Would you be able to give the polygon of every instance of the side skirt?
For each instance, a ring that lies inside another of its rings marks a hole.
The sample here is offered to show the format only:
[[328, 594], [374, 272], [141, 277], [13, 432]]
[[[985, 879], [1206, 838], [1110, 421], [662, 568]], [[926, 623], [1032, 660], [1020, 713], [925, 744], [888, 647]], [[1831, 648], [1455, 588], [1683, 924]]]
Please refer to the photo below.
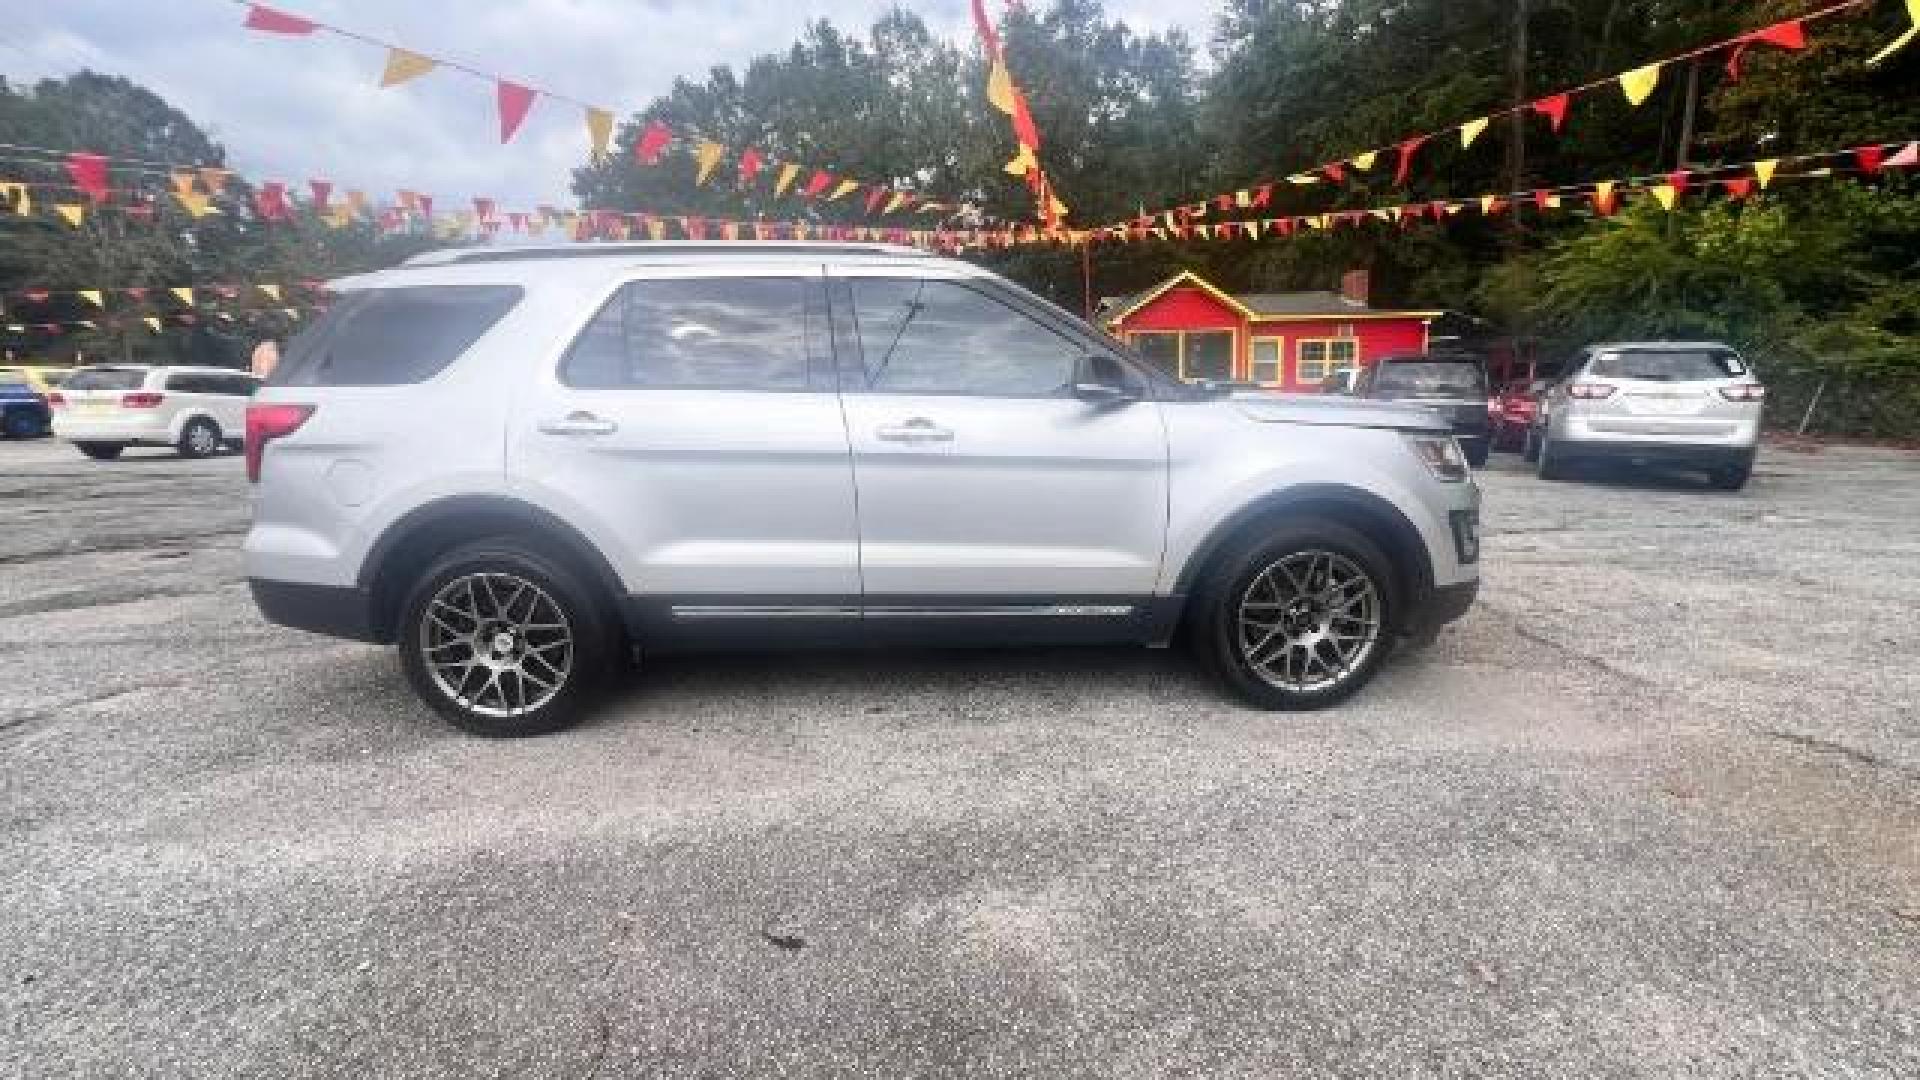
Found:
[[742, 649], [838, 649], [876, 647], [995, 647], [1085, 644], [1163, 645], [1171, 638], [1183, 605], [1184, 597], [994, 597], [934, 596], [892, 597], [863, 604], [859, 597], [722, 597], [710, 596], [629, 596], [625, 613], [643, 649], [661, 652]]

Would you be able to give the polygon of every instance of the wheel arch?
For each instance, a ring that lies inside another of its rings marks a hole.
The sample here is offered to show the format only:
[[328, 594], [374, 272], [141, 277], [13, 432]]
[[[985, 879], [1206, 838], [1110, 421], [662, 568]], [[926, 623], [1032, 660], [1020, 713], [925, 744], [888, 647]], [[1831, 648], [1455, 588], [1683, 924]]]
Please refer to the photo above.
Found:
[[624, 590], [618, 575], [601, 551], [579, 531], [550, 512], [522, 500], [498, 495], [461, 495], [441, 499], [416, 508], [391, 524], [373, 544], [363, 562], [357, 585], [368, 595], [373, 632], [383, 641], [392, 641], [407, 589], [437, 556], [459, 545], [494, 536], [514, 537], [531, 542], [541, 553], [561, 561], [606, 601], [609, 618], [622, 623], [625, 605], [618, 602]]
[[1380, 545], [1393, 564], [1399, 598], [1394, 618], [1400, 622], [1432, 592], [1434, 581], [1433, 559], [1418, 529], [1400, 509], [1385, 498], [1360, 488], [1334, 484], [1305, 484], [1273, 491], [1243, 506], [1216, 525], [1188, 557], [1176, 580], [1175, 595], [1191, 597], [1211, 568], [1235, 549], [1237, 544], [1271, 522], [1318, 516], [1349, 526]]

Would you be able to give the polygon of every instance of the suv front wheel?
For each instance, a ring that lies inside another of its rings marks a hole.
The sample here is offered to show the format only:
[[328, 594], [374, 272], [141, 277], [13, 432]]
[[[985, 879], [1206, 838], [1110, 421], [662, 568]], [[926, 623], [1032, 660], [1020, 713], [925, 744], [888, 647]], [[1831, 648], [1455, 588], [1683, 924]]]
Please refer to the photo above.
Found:
[[1361, 533], [1334, 521], [1309, 519], [1283, 524], [1230, 554], [1200, 595], [1195, 640], [1203, 659], [1227, 686], [1252, 705], [1269, 710], [1308, 710], [1339, 703], [1371, 680], [1390, 648], [1394, 598], [1392, 568], [1380, 548]]
[[577, 721], [605, 682], [613, 637], [609, 622], [587, 588], [567, 568], [513, 540], [482, 541], [452, 551], [435, 562], [405, 602], [399, 636], [402, 665], [415, 691], [458, 728], [485, 737], [524, 737], [557, 731]]

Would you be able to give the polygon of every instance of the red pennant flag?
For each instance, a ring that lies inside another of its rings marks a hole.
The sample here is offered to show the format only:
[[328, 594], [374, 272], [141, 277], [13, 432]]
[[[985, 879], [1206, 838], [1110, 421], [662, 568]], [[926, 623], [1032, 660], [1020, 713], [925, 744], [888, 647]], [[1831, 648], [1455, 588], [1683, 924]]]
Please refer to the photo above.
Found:
[[143, 302], [147, 295], [148, 289], [144, 287], [129, 287], [122, 290], [126, 296], [138, 302]]
[[1260, 209], [1266, 208], [1270, 205], [1273, 188], [1273, 184], [1265, 184], [1256, 188], [1250, 203], [1251, 208]]
[[265, 220], [276, 220], [289, 216], [286, 201], [284, 184], [279, 182], [269, 182], [262, 185], [255, 195], [255, 207], [259, 217]]
[[1791, 51], [1805, 50], [1808, 46], [1803, 20], [1790, 20], [1749, 34], [1739, 39], [1730, 51], [1727, 67], [1729, 78], [1736, 83], [1741, 79], [1741, 64], [1746, 51], [1756, 44], [1767, 44]]
[[764, 159], [756, 148], [749, 147], [741, 154], [738, 166], [739, 170], [740, 182], [743, 186], [752, 184], [764, 165]]
[[1329, 180], [1335, 183], [1344, 182], [1346, 176], [1344, 166], [1340, 163], [1336, 162], [1324, 166], [1322, 170]]
[[332, 185], [330, 181], [322, 179], [311, 179], [309, 183], [314, 205], [318, 210], [325, 210], [329, 204]]
[[1854, 152], [1855, 158], [1862, 170], [1869, 175], [1877, 173], [1881, 170], [1885, 159], [1884, 147], [1877, 145], [1859, 147]]
[[1883, 162], [1883, 167], [1890, 168], [1910, 168], [1920, 163], [1920, 140], [1909, 144], [1895, 155]]
[[509, 212], [507, 216], [510, 228], [517, 234], [525, 232], [528, 224], [528, 215], [524, 212]]
[[431, 219], [432, 215], [433, 197], [426, 194], [416, 194], [416, 200], [422, 217]]
[[108, 193], [106, 158], [98, 154], [84, 153], [72, 153], [67, 156], [66, 167], [76, 187], [82, 191], [95, 203], [105, 202]]
[[866, 209], [869, 216], [877, 214], [880, 206], [890, 195], [889, 190], [876, 185], [871, 187], [866, 199]]
[[1751, 196], [1754, 182], [1752, 177], [1736, 177], [1722, 181], [1728, 193], [1729, 197], [1735, 200], [1745, 200]]
[[1688, 189], [1690, 181], [1690, 172], [1686, 170], [1677, 170], [1667, 175], [1667, 182], [1674, 190], [1677, 195], [1683, 193]]
[[1607, 184], [1594, 192], [1592, 196], [1592, 203], [1597, 214], [1604, 217], [1611, 216], [1616, 212], [1619, 201], [1619, 194], [1612, 184]]
[[499, 79], [496, 84], [496, 92], [499, 115], [500, 140], [503, 144], [510, 141], [529, 113], [537, 92], [526, 86]]
[[50, 298], [50, 292], [46, 290], [25, 290], [21, 293], [34, 304], [43, 304]]
[[1216, 196], [1215, 203], [1222, 212], [1230, 212], [1234, 207], [1234, 197], [1232, 193], [1227, 193]]
[[1533, 113], [1546, 117], [1550, 123], [1552, 131], [1558, 133], [1564, 125], [1570, 102], [1570, 95], [1566, 92], [1533, 101], [1529, 107]]
[[704, 240], [706, 236], [706, 219], [699, 217], [689, 217], [681, 217], [680, 222], [687, 237], [693, 240]]
[[496, 204], [494, 198], [479, 196], [475, 196], [472, 200], [477, 220], [484, 222], [493, 219]]
[[1395, 180], [1395, 186], [1404, 186], [1407, 181], [1414, 156], [1421, 146], [1429, 139], [1423, 135], [1402, 142], [1398, 148], [1399, 157]]
[[673, 133], [665, 124], [655, 120], [648, 125], [635, 147], [635, 156], [640, 163], [646, 165], [657, 165], [661, 155], [673, 138]]
[[261, 4], [251, 4], [244, 24], [245, 28], [272, 33], [291, 35], [309, 35], [320, 27], [317, 23], [273, 9]]
[[810, 198], [819, 197], [833, 182], [833, 177], [824, 171], [817, 170], [808, 181], [804, 190], [804, 195]]

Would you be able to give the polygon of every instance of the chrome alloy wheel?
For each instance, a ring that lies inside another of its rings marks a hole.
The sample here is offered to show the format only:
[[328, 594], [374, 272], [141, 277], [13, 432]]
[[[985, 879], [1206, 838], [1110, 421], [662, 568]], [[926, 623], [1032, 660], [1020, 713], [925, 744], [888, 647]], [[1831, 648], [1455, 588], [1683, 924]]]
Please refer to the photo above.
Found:
[[189, 450], [193, 455], [202, 457], [211, 456], [219, 449], [219, 438], [215, 430], [203, 423], [196, 423], [190, 427], [187, 433], [187, 439]]
[[1286, 555], [1256, 575], [1241, 598], [1237, 612], [1238, 642], [1241, 655], [1250, 669], [1267, 683], [1284, 690], [1312, 692], [1335, 686], [1363, 665], [1378, 645], [1382, 634], [1383, 605], [1377, 585], [1359, 564], [1344, 555], [1323, 550], [1309, 550]]
[[425, 665], [439, 689], [466, 710], [491, 717], [520, 716], [541, 708], [563, 689], [574, 663], [574, 641], [568, 619], [550, 595], [533, 582], [509, 573], [473, 573], [449, 580], [426, 606], [419, 631], [419, 644]]

